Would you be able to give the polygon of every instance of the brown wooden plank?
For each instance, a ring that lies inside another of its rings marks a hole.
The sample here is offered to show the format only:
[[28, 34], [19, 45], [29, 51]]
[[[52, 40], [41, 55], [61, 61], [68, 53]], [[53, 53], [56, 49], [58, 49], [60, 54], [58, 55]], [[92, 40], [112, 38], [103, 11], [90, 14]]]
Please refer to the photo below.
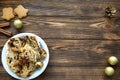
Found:
[[[74, 80], [72, 79], [78, 80], [82, 79], [85, 80], [89, 80], [87, 79], [92, 80], [96, 80], [94, 79], [98, 78], [98, 80], [119, 80], [119, 77], [115, 77], [117, 76], [110, 77], [106, 77], [103, 72], [105, 70], [103, 69], [99, 69], [91, 68], [87, 68], [73, 67], [66, 67], [68, 68], [64, 67], [48, 67], [44, 73], [40, 76], [39, 76], [33, 80], [44, 80], [42, 79], [47, 80], [54, 80], [52, 79], [61, 80], [61, 79], [68, 80]], [[8, 75], [9, 74], [2, 73], [0, 76], [0, 77], [3, 76], [1, 79], [5, 79], [6, 80], [7, 79], [12, 80], [16, 80]], [[118, 76], [119, 71], [119, 69], [117, 69], [118, 71], [116, 71], [116, 75]]]
[[[112, 41], [106, 40], [108, 41], [100, 40], [61, 40], [53, 39], [55, 40], [51, 39], [45, 39], [46, 43], [47, 43], [50, 50], [50, 62], [53, 63], [49, 65], [53, 66], [53, 65], [57, 66], [61, 66], [59, 64], [64, 67], [64, 66], [68, 66], [66, 67], [74, 66], [72, 67], [79, 65], [77, 66], [84, 67], [96, 67], [100, 68], [104, 66], [105, 66], [106, 62], [106, 60], [110, 55], [114, 55], [120, 57], [119, 53], [120, 49], [120, 41]], [[3, 44], [0, 44], [1, 49], [2, 51]], [[5, 43], [5, 40], [1, 41], [1, 43]], [[67, 64], [64, 64], [65, 63]], [[85, 63], [87, 64], [84, 64]]]
[[[59, 80], [63, 79], [66, 80], [74, 80], [72, 79], [77, 80], [81, 80], [79, 79], [84, 80], [89, 80], [87, 79], [92, 80], [96, 80], [94, 79], [98, 78], [98, 80], [119, 80], [120, 76], [119, 78], [119, 71], [120, 71], [118, 68], [116, 71], [116, 75], [112, 77], [108, 77], [104, 75], [103, 71], [105, 70], [103, 69], [99, 69], [87, 68], [89, 69], [84, 68], [74, 67], [75, 68], [71, 67], [66, 67], [68, 68], [64, 67], [48, 67], [44, 73], [40, 76], [39, 76], [33, 80], [44, 80], [42, 79], [47, 80], [54, 80], [52, 79]], [[13, 78], [9, 75], [4, 73], [3, 74], [2, 72], [0, 76], [2, 80], [8, 80], [6, 79], [13, 80], [17, 80]], [[79, 75], [74, 75], [77, 74]]]
[[[110, 20], [107, 19], [102, 17], [101, 18], [81, 17], [82, 18], [74, 17], [47, 17], [31, 16], [26, 17], [28, 18], [23, 19], [24, 27], [24, 28], [18, 31], [13, 26], [13, 21], [11, 21], [11, 27], [4, 28], [7, 30], [12, 31], [14, 35], [21, 32], [27, 32], [34, 33], [42, 37], [43, 38], [47, 38], [70, 39], [120, 39], [120, 23], [120, 18], [114, 18]], [[6, 35], [0, 34], [0, 38], [9, 38], [5, 36]]]
[[[44, 74], [43, 72], [44, 75], [42, 75], [34, 80], [38, 80], [40, 79], [49, 80], [54, 80], [52, 79], [61, 80], [61, 79], [68, 80], [74, 80], [72, 79], [77, 80], [96, 80], [97, 77], [97, 80], [119, 80], [120, 77], [117, 75], [119, 75], [119, 69], [117, 69], [118, 71], [116, 71], [116, 75], [112, 77], [108, 77], [104, 75], [103, 71], [105, 70], [103, 69], [97, 69], [93, 68], [95, 69], [91, 68], [87, 68], [89, 69], [77, 67], [66, 67], [68, 68], [64, 67], [59, 67], [55, 68], [53, 67], [49, 70], [48, 68], [47, 70]], [[50, 73], [48, 75], [47, 71], [53, 72], [53, 73]], [[53, 74], [54, 73], [57, 74], [59, 75], [55, 75]]]
[[[104, 16], [104, 10], [107, 6], [111, 5], [115, 6], [118, 11], [116, 16], [119, 16], [120, 18], [119, 12], [120, 8], [119, 4], [120, 6], [119, 0], [91, 0], [93, 1], [89, 0], [74, 0], [76, 1], [70, 0], [61, 0], [63, 1], [59, 0], [34, 0], [28, 1], [30, 0], [20, 0], [22, 1], [15, 0], [9, 1], [11, 0], [5, 0], [0, 1], [0, 12], [4, 6], [5, 7], [11, 6], [15, 8], [18, 4], [22, 4], [23, 5], [27, 8], [28, 8], [30, 12], [29, 11], [29, 15], [38, 15], [43, 16], [41, 15], [54, 16], [100, 16], [98, 17]], [[2, 14], [1, 11], [0, 14]]]

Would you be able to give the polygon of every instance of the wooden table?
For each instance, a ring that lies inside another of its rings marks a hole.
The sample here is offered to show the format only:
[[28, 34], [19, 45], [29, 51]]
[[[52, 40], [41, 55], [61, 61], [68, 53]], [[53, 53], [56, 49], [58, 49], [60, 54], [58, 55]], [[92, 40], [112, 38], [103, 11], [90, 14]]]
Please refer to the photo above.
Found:
[[[5, 7], [11, 7], [15, 8], [17, 5], [22, 4], [24, 7], [29, 9], [29, 12], [27, 17], [23, 19], [22, 20], [24, 24], [24, 28], [20, 31], [16, 30], [13, 26], [13, 22], [15, 19], [11, 20], [11, 26], [4, 29], [11, 31], [14, 35], [18, 33], [25, 32], [34, 33], [43, 38], [47, 44], [49, 48], [50, 54], [50, 61], [48, 66], [44, 73], [35, 79], [36, 80], [120, 80], [120, 64], [119, 62], [116, 66], [112, 66], [114, 67], [116, 72], [114, 76], [110, 77], [105, 76], [104, 72], [104, 68], [110, 65], [107, 62], [108, 57], [113, 56], [111, 55], [118, 57], [120, 60], [120, 0], [0, 0], [0, 17], [2, 14], [2, 9]], [[117, 10], [116, 14], [113, 18], [109, 19], [105, 18], [104, 16], [105, 8], [110, 5], [114, 6]], [[0, 80], [16, 80], [10, 76], [4, 69], [1, 62], [0, 63]], [[0, 52], [1, 52], [5, 42], [10, 38], [2, 34], [0, 34]], [[0, 22], [6, 22], [0, 18]]]

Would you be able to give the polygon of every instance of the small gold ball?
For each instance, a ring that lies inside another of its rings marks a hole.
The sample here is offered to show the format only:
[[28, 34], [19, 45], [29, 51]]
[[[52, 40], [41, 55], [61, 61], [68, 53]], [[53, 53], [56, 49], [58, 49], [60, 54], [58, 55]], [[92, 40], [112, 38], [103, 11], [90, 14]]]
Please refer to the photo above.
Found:
[[21, 20], [18, 19], [14, 21], [14, 27], [18, 29], [19, 29], [23, 27], [23, 24]]
[[112, 67], [106, 67], [105, 69], [105, 73], [107, 76], [111, 76], [114, 75], [115, 71]]
[[118, 62], [118, 58], [114, 56], [112, 56], [108, 58], [108, 63], [111, 65], [116, 65]]

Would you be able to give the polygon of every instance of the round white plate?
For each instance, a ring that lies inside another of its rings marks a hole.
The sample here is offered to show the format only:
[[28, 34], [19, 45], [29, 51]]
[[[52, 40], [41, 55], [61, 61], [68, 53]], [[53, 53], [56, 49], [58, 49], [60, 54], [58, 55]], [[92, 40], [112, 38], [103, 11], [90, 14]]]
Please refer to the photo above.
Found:
[[23, 78], [18, 76], [13, 72], [11, 70], [7, 64], [6, 62], [6, 58], [8, 51], [7, 53], [8, 49], [8, 42], [9, 40], [6, 42], [3, 48], [1, 57], [3, 66], [4, 68], [8, 73], [8, 74], [17, 79], [24, 80], [29, 80], [37, 77], [41, 74], [43, 73], [47, 66], [49, 61], [49, 51], [47, 46], [43, 39], [42, 39], [38, 36], [32, 33], [22, 33], [18, 34], [12, 37], [12, 38], [26, 36], [35, 36], [36, 39], [39, 45], [46, 51], [47, 55], [47, 57], [43, 60], [44, 66], [42, 68], [38, 69], [35, 71], [34, 72], [32, 75], [26, 78]]

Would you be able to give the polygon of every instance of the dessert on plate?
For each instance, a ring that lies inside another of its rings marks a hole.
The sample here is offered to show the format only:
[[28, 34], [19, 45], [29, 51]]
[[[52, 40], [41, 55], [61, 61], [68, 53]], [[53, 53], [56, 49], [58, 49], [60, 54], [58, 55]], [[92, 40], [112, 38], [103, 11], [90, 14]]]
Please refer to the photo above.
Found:
[[24, 37], [19, 37], [11, 38], [8, 42], [8, 51], [6, 59], [7, 63], [7, 64], [12, 71], [17, 75], [20, 77], [21, 77], [25, 78], [30, 76], [30, 74], [31, 76], [33, 72], [39, 68], [43, 67], [44, 65], [43, 61], [41, 61], [45, 58], [46, 58], [47, 55], [45, 50], [40, 46], [39, 45], [39, 44], [34, 36], [22, 36]]

